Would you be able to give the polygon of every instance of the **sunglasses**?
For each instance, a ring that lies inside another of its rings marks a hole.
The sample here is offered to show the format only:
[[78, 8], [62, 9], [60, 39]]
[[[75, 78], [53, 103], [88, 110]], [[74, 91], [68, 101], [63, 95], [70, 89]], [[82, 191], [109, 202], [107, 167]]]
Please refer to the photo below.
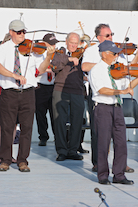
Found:
[[119, 53], [113, 53], [114, 56], [118, 54]]
[[100, 35], [98, 36], [103, 36], [107, 38], [110, 36], [113, 36], [114, 34], [115, 33], [110, 33], [112, 34]]
[[15, 31], [17, 35], [20, 35], [21, 33], [26, 34], [26, 30], [14, 31], [13, 29], [14, 33]]
[[108, 54], [112, 54], [114, 56], [118, 54], [118, 53], [111, 52], [107, 51]]
[[114, 56], [118, 54], [118, 53], [111, 52], [110, 54], [112, 54]]

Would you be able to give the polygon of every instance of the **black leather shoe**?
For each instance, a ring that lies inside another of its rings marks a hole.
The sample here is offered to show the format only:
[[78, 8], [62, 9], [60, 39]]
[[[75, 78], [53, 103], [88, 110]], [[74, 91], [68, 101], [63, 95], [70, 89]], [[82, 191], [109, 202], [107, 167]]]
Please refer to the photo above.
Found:
[[98, 172], [97, 165], [95, 165], [94, 167], [93, 165], [92, 172]]
[[76, 153], [76, 154], [71, 155], [67, 155], [67, 159], [78, 160], [82, 160], [83, 158], [83, 156]]
[[48, 142], [41, 140], [40, 140], [38, 144], [40, 146], [46, 146], [46, 143]]
[[125, 172], [128, 173], [133, 173], [134, 171], [135, 170], [127, 166]]
[[56, 161], [64, 161], [66, 158], [66, 156], [62, 154], [59, 154], [56, 159]]
[[78, 149], [77, 151], [81, 153], [89, 153], [89, 151], [82, 148], [83, 149]]
[[81, 153], [89, 153], [89, 151], [82, 148], [81, 144], [77, 151]]
[[133, 185], [135, 183], [131, 180], [127, 180], [126, 178], [122, 180], [116, 180], [114, 177], [113, 179], [113, 183], [124, 184], [129, 185]]
[[102, 184], [106, 185], [110, 185], [112, 183], [107, 179], [102, 179], [104, 180], [99, 180], [99, 183]]

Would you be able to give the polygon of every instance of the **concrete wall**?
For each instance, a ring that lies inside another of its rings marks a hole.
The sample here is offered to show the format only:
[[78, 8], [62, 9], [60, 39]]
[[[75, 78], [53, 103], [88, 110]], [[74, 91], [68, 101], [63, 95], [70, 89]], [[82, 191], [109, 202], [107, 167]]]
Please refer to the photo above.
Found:
[[71, 0], [21, 0], [23, 1], [15, 0], [1, 0], [0, 3], [0, 7], [20, 8], [29, 8], [48, 9], [67, 9], [86, 10], [116, 10], [133, 11], [137, 11], [138, 9], [138, 1], [136, 0], [94, 0], [75, 0], [77, 1]]

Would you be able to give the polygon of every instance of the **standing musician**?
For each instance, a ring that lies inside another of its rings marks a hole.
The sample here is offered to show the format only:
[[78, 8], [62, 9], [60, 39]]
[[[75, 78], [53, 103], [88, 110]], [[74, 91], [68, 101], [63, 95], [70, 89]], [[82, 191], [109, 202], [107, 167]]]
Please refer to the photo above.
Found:
[[[28, 164], [27, 157], [29, 156], [30, 150], [32, 130], [33, 121], [35, 109], [35, 93], [34, 89], [37, 85], [37, 81], [34, 75], [37, 67], [40, 73], [40, 74], [46, 71], [47, 66], [48, 67], [52, 55], [55, 50], [55, 47], [51, 46], [47, 48], [47, 56], [43, 61], [43, 55], [39, 56], [34, 55], [33, 53], [29, 56], [30, 58], [28, 60], [28, 56], [24, 56], [18, 52], [18, 48], [19, 44], [23, 42], [25, 38], [26, 29], [24, 23], [20, 20], [13, 20], [9, 25], [9, 32], [11, 36], [11, 40], [5, 43], [0, 46], [0, 71], [3, 71], [7, 69], [7, 74], [10, 73], [9, 77], [5, 77], [4, 72], [0, 78], [0, 84], [3, 88], [2, 90], [0, 102], [1, 110], [0, 109], [1, 125], [1, 138], [0, 157], [2, 161], [0, 167], [0, 171], [7, 171], [9, 168], [9, 166], [12, 162], [12, 143], [13, 131], [16, 123], [17, 115], [19, 120], [21, 132], [20, 134], [18, 155], [17, 158], [17, 164], [21, 172], [30, 172], [30, 167], [29, 169]], [[20, 76], [21, 75], [26, 74], [26, 77]], [[13, 77], [21, 82], [13, 79]], [[13, 70], [16, 74], [13, 75]], [[18, 76], [18, 71], [20, 73]]]
[[110, 185], [110, 181], [108, 179], [109, 174], [108, 157], [108, 152], [111, 138], [112, 136], [114, 147], [114, 158], [113, 162], [112, 173], [114, 174], [113, 179], [113, 183], [127, 184], [131, 185], [135, 183], [131, 180], [127, 180], [125, 176], [125, 172], [127, 159], [126, 132], [126, 127], [124, 119], [123, 111], [122, 111], [120, 94], [129, 94], [133, 96], [133, 89], [138, 83], [138, 78], [136, 78], [129, 83], [129, 79], [125, 78], [114, 80], [111, 75], [110, 70], [111, 70], [110, 66], [117, 60], [118, 54], [122, 49], [118, 48], [112, 41], [106, 40], [99, 45], [99, 50], [101, 57], [100, 62], [95, 65], [89, 74], [89, 78], [90, 84], [92, 88], [93, 94], [92, 99], [95, 103], [94, 108], [94, 118], [95, 132], [98, 139], [98, 179], [100, 184]]
[[[80, 38], [78, 34], [74, 33], [68, 33], [66, 40], [66, 45], [67, 45], [66, 49], [62, 48], [64, 52], [63, 54], [56, 53], [51, 63], [55, 67], [54, 71], [56, 75], [55, 78], [55, 83], [54, 87], [52, 104], [53, 108], [54, 123], [55, 135], [55, 140], [56, 150], [58, 155], [56, 159], [58, 161], [63, 161], [66, 159], [78, 160], [82, 160], [83, 156], [79, 155], [77, 152], [80, 142], [82, 128], [83, 116], [84, 105], [83, 86], [83, 73], [81, 69], [81, 66], [77, 57], [72, 57], [73, 52], [75, 52], [80, 42]], [[70, 126], [68, 140], [67, 142], [66, 136], [67, 130], [66, 125], [68, 118], [68, 110], [70, 106]]]
[[[7, 33], [4, 38], [2, 42], [1, 40], [1, 43], [0, 44], [6, 43], [5, 42], [10, 40], [11, 39], [11, 35], [8, 33]], [[14, 143], [16, 132], [16, 127], [18, 123], [18, 119], [17, 122], [17, 123], [14, 130], [13, 135], [13, 141]], [[18, 161], [12, 157], [12, 163], [16, 163]], [[1, 143], [1, 125], [0, 127], [0, 145]], [[1, 95], [1, 91], [2, 89], [0, 85], [0, 87], [0, 95]], [[1, 163], [1, 159], [0, 161]], [[1, 97], [2, 96], [0, 96], [0, 97]]]
[[[49, 110], [50, 117], [53, 134], [54, 134], [53, 118], [52, 105], [52, 96], [54, 85], [55, 75], [51, 69], [50, 68], [48, 73], [48, 71], [37, 77], [38, 85], [38, 86], [35, 91], [36, 103], [36, 112], [35, 110], [37, 124], [39, 136], [39, 140], [40, 140], [38, 145], [41, 146], [46, 146], [47, 140], [49, 139], [49, 135], [47, 131], [48, 127], [48, 124], [46, 115], [48, 110]], [[58, 41], [59, 42], [56, 38], [54, 34], [50, 33], [47, 33], [43, 38], [44, 43], [45, 41], [46, 47], [47, 47], [51, 45], [55, 45]], [[46, 52], [43, 54], [46, 55]]]
[[[99, 24], [95, 29], [95, 34], [99, 42], [92, 46], [87, 48], [84, 53], [83, 55], [82, 66], [82, 70], [86, 72], [88, 72], [100, 61], [101, 57], [100, 57], [98, 45], [103, 42], [103, 41], [108, 40], [112, 41], [112, 37], [114, 34], [111, 30], [108, 24]], [[92, 160], [93, 166], [92, 171], [97, 172], [97, 138], [94, 131], [93, 123], [91, 124], [92, 130], [92, 138], [91, 142], [92, 148]], [[118, 62], [123, 63], [127, 66], [127, 62], [123, 54], [120, 54], [117, 59]], [[138, 52], [137, 52], [134, 58], [131, 63], [132, 64], [133, 62], [133, 64], [138, 62]], [[130, 168], [131, 167], [126, 166], [126, 172], [130, 173], [134, 172], [134, 169]], [[93, 117], [92, 106], [93, 108], [93, 103], [91, 100], [91, 107], [90, 112], [92, 117]]]

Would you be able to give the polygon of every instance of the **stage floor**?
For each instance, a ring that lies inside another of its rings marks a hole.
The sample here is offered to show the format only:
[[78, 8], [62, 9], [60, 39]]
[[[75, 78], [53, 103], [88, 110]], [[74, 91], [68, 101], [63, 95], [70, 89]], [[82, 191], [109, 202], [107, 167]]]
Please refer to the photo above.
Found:
[[[17, 164], [11, 164], [10, 170], [4, 172], [0, 172], [0, 206], [3, 207], [62, 207], [92, 207], [105, 206], [102, 202], [99, 194], [94, 192], [94, 189], [97, 188], [105, 194], [106, 198], [103, 195], [108, 206], [113, 207], [138, 207], [138, 142], [127, 142], [128, 148], [128, 165], [136, 170], [134, 173], [126, 173], [127, 178], [133, 180], [135, 184], [131, 186], [128, 185], [114, 184], [107, 186], [99, 184], [97, 178], [97, 174], [91, 171], [92, 167], [91, 160], [91, 153], [87, 154], [84, 154], [84, 158], [83, 161], [79, 161], [67, 160], [60, 162], [55, 161], [57, 155], [56, 154], [54, 142], [49, 141], [46, 147], [40, 147], [37, 142], [33, 142], [31, 146], [31, 150], [30, 155], [28, 159], [31, 172], [27, 173], [21, 173], [18, 169]], [[110, 169], [111, 169], [113, 154], [112, 143], [111, 145], [109, 156]], [[13, 154], [16, 158], [18, 148], [18, 144], [13, 144]], [[83, 142], [84, 149], [90, 150], [90, 143]], [[110, 173], [109, 181], [112, 181], [112, 173]]]

